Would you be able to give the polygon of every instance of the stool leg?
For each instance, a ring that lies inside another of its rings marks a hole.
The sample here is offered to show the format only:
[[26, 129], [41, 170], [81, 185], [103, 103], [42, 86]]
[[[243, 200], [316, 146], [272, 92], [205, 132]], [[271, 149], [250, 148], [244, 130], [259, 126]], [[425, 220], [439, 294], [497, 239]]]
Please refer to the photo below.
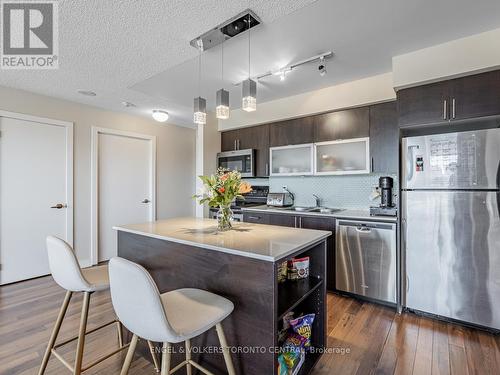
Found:
[[118, 319], [116, 322], [117, 329], [117, 333], [118, 337], [119, 347], [122, 347], [123, 345], [122, 328], [121, 322]]
[[191, 344], [189, 339], [185, 341], [186, 353], [186, 360], [187, 364], [186, 365], [186, 369], [187, 375], [192, 375], [192, 366], [190, 362], [191, 360]]
[[228, 372], [229, 375], [235, 375], [235, 370], [233, 365], [231, 356], [229, 348], [226, 339], [222, 326], [219, 322], [217, 325], [216, 323], [216, 329], [220, 344], [223, 351], [224, 358]]
[[80, 323], [78, 340], [76, 352], [76, 356], [73, 373], [75, 375], [80, 375], [81, 371], [83, 355], [85, 339], [85, 335], [88, 315], [89, 305], [91, 292], [84, 292], [83, 302], [82, 307]]
[[155, 352], [154, 347], [151, 341], [147, 340], [148, 346], [151, 353], [156, 373], [160, 372], [160, 368], [157, 357]]
[[129, 370], [130, 365], [132, 361], [137, 343], [138, 339], [138, 336], [134, 334], [131, 340], [128, 351], [127, 352], [125, 360], [121, 370], [120, 375], [127, 375]]
[[49, 340], [42, 362], [39, 370], [38, 375], [43, 375], [47, 366], [51, 353], [58, 335], [72, 295], [72, 291], [67, 291], [63, 303], [61, 307], [54, 327]]
[[161, 374], [162, 375], [169, 375], [170, 371], [171, 359], [170, 347], [171, 347], [170, 343], [166, 342], [163, 345], [162, 355]]

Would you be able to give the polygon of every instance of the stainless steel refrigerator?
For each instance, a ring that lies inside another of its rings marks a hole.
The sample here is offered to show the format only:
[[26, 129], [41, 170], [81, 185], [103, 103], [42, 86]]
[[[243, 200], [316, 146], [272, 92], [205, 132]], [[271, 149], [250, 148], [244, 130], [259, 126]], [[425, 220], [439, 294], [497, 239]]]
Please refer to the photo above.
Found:
[[402, 237], [405, 260], [406, 286], [403, 301], [408, 308], [491, 328], [500, 329], [500, 221], [499, 217], [500, 201], [500, 129], [483, 130], [403, 138], [402, 147], [403, 164], [402, 185]]

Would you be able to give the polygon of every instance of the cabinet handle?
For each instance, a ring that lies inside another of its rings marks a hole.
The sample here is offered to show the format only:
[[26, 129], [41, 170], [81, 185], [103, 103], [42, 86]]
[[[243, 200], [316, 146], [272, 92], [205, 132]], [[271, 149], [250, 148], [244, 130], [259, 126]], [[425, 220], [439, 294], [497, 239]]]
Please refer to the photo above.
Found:
[[456, 101], [454, 97], [452, 100], [452, 118], [455, 119], [456, 115]]
[[234, 143], [234, 150], [237, 150], [237, 141], [235, 138]]
[[374, 171], [374, 159], [372, 156], [371, 161], [371, 169], [370, 167], [372, 174]]
[[267, 162], [265, 165], [265, 174], [268, 175], [269, 175], [269, 165]]
[[237, 142], [237, 149], [240, 150], [240, 139], [238, 139]]
[[447, 102], [446, 98], [443, 102], [443, 119], [446, 120], [447, 118]]
[[302, 228], [302, 217], [299, 217], [299, 227]]
[[258, 220], [262, 219], [261, 218], [256, 216], [248, 216], [249, 219]]
[[294, 220], [294, 227], [297, 228], [297, 218], [295, 215]]

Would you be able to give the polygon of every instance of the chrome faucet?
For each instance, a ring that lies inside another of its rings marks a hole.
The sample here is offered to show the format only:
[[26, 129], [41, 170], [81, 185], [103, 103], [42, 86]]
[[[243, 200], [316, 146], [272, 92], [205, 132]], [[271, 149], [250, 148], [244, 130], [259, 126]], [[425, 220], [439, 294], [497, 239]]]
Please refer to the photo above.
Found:
[[314, 199], [315, 197], [316, 204], [316, 208], [321, 207], [321, 198], [318, 196], [314, 194], [313, 195]]

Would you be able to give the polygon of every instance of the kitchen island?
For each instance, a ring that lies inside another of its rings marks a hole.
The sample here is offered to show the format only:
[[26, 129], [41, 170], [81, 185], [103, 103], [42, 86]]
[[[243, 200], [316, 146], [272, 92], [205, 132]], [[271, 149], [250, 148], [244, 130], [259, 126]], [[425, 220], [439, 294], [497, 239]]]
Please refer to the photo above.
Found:
[[[316, 313], [312, 329], [312, 345], [314, 349], [308, 354], [299, 374], [307, 374], [313, 368], [326, 344], [325, 284], [326, 276], [326, 241], [331, 232], [246, 223], [235, 223], [233, 230], [221, 233], [216, 232], [216, 219], [177, 218], [147, 223], [115, 227], [118, 233], [118, 255], [140, 264], [148, 270], [158, 286], [161, 293], [187, 287], [204, 289], [230, 299], [235, 304], [235, 311], [223, 323], [237, 374], [248, 375], [276, 374], [278, 350], [281, 344], [278, 337], [284, 315], [292, 311], [297, 315]], [[211, 331], [192, 340], [194, 360], [216, 374], [225, 373], [224, 363], [215, 332]], [[310, 257], [309, 278], [278, 283], [278, 273], [279, 265], [293, 258], [306, 256]], [[173, 365], [184, 359], [180, 346], [174, 346]]]

